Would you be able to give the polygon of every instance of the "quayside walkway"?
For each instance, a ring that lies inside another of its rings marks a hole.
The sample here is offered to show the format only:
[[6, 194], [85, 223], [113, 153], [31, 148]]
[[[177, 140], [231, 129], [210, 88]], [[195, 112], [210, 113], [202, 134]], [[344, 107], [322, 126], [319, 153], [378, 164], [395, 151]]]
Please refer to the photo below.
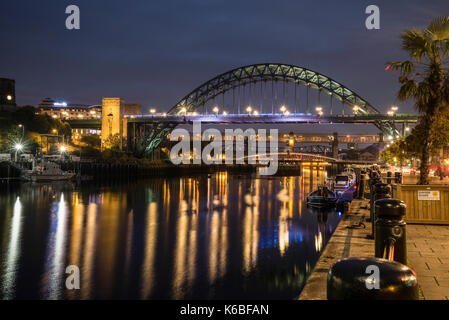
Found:
[[[416, 271], [420, 290], [420, 299], [431, 300], [449, 300], [449, 226], [427, 225], [419, 225], [407, 224], [407, 253], [408, 265]], [[371, 223], [364, 221], [365, 227], [347, 228], [348, 226], [355, 225], [369, 217], [369, 200], [355, 200], [351, 203], [349, 211], [345, 214], [323, 252], [298, 299], [303, 300], [326, 300], [327, 271], [335, 261], [348, 257], [374, 257], [374, 241], [367, 238], [371, 231]]]

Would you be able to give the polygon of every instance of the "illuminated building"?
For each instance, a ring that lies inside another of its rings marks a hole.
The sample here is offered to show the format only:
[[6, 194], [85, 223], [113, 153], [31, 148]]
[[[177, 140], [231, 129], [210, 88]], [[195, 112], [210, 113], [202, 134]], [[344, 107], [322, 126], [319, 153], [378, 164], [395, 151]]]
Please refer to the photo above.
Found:
[[101, 105], [90, 105], [76, 104], [68, 103], [64, 101], [55, 101], [49, 98], [44, 98], [38, 105], [38, 109], [40, 114], [46, 114], [56, 119], [66, 120], [83, 119], [101, 119], [102, 110]]

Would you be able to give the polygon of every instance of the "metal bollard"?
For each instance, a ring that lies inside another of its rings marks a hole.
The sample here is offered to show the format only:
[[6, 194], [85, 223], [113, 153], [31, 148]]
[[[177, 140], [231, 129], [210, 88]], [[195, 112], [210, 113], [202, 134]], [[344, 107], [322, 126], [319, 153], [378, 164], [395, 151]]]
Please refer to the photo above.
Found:
[[398, 184], [402, 184], [402, 172], [395, 172], [395, 183]]
[[[327, 283], [327, 300], [419, 300], [419, 292], [416, 274], [412, 269], [400, 263], [383, 259], [369, 257], [365, 258], [359, 257], [352, 257], [337, 261], [331, 267], [328, 274]], [[378, 280], [373, 272], [376, 267], [378, 268]]]
[[387, 173], [387, 177], [386, 182], [387, 184], [391, 184], [392, 178], [392, 172], [388, 171]]
[[407, 264], [406, 241], [406, 224], [403, 219], [403, 218], [406, 213], [406, 206], [403, 201], [394, 199], [383, 199], [375, 202], [376, 217], [375, 226], [375, 256], [381, 258], [397, 261], [403, 264]]
[[391, 187], [389, 184], [381, 183], [375, 183], [373, 190], [374, 188], [373, 194], [371, 198], [372, 199], [372, 203], [370, 206], [370, 219], [372, 226], [371, 231], [371, 235], [369, 238], [373, 239], [374, 237], [375, 223], [376, 219], [375, 212], [375, 201], [380, 200], [380, 199], [391, 198]]

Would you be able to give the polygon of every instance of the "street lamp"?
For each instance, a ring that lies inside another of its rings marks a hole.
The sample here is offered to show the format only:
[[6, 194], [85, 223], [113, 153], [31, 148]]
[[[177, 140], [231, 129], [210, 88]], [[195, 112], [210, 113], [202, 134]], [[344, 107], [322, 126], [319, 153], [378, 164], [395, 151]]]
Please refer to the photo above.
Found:
[[186, 114], [187, 110], [184, 106], [182, 109], [181, 107], [180, 113], [184, 113], [184, 116]]
[[229, 114], [225, 111], [224, 110], [222, 114], [225, 116]]
[[391, 110], [395, 112], [398, 111], [398, 107], [397, 106], [393, 106], [392, 105]]
[[280, 108], [280, 111], [283, 113], [285, 113], [286, 109], [287, 110], [285, 106], [286, 105], [282, 105]]
[[359, 110], [359, 106], [358, 105], [354, 105], [353, 110], [353, 111], [356, 115]]
[[258, 115], [259, 114], [257, 110], [256, 109], [253, 113], [254, 115]]
[[156, 109], [152, 108], [151, 110], [150, 108], [150, 113], [154, 115], [154, 114], [156, 111]]
[[214, 106], [216, 107], [213, 107], [212, 111], [218, 116], [219, 109], [218, 106]]
[[20, 143], [16, 143], [14, 146], [15, 151], [16, 149], [15, 156], [15, 162], [19, 161], [17, 159], [18, 152], [22, 150], [23, 149], [23, 145]]
[[319, 115], [322, 115], [322, 110], [323, 110], [321, 106], [317, 106], [315, 109]]
[[247, 113], [250, 114], [252, 110], [252, 107], [250, 106], [249, 105], [246, 109]]
[[393, 116], [394, 114], [394, 112], [390, 110], [390, 111], [387, 112], [388, 117], [389, 116]]
[[21, 128], [22, 128], [22, 139], [20, 140], [23, 140], [24, 136], [24, 126], [21, 124], [19, 124], [18, 127]]

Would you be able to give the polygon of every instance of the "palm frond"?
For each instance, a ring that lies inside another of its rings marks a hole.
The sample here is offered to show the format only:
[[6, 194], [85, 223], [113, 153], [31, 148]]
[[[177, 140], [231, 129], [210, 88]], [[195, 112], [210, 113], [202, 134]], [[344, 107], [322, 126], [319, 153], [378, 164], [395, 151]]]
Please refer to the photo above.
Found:
[[417, 92], [417, 84], [414, 80], [410, 79], [411, 80], [406, 81], [401, 87], [398, 93], [398, 99], [402, 101], [404, 101], [408, 99], [416, 96]]
[[430, 42], [428, 37], [420, 30], [416, 29], [408, 30], [401, 34], [402, 44], [403, 49], [407, 51], [411, 57], [415, 58], [419, 64], [421, 63], [423, 55], [425, 55], [429, 52], [430, 46]]
[[432, 41], [448, 41], [449, 39], [449, 16], [440, 16], [431, 21], [431, 22], [425, 31], [430, 37]]

